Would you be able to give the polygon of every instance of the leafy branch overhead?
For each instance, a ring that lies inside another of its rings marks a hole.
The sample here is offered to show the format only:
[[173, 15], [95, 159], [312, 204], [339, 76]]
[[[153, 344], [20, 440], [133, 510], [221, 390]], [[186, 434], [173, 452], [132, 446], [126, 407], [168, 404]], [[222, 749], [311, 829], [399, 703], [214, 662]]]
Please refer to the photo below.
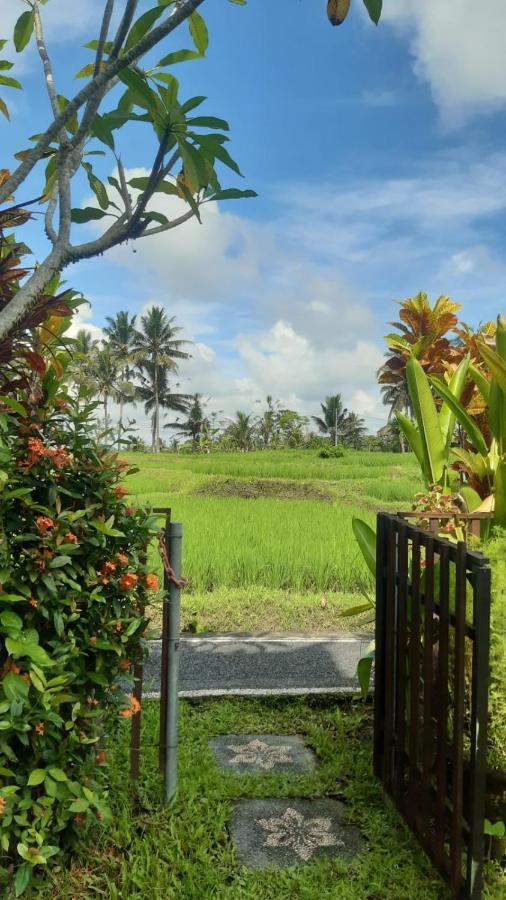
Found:
[[[228, 171], [241, 178], [240, 168], [227, 149], [229, 125], [224, 119], [199, 111], [205, 96], [183, 97], [174, 69], [180, 63], [204, 58], [210, 41], [206, 24], [199, 9], [205, 0], [160, 0], [138, 16], [139, 0], [102, 0], [102, 19], [97, 36], [85, 45], [92, 58], [75, 74], [80, 87], [72, 98], [60, 92], [44, 32], [44, 9], [49, 0], [27, 0], [14, 28], [13, 43], [18, 55], [35, 45], [40, 61], [42, 78], [48, 98], [50, 117], [46, 130], [29, 138], [30, 144], [15, 154], [19, 166], [0, 184], [0, 203], [6, 202], [36, 169], [40, 180], [39, 201], [44, 205], [44, 229], [51, 246], [47, 256], [23, 283], [11, 301], [0, 310], [0, 339], [20, 324], [50, 280], [74, 261], [97, 256], [120, 243], [168, 231], [194, 218], [201, 222], [201, 206], [212, 201], [256, 197], [255, 191], [222, 184], [223, 174]], [[145, 178], [128, 179], [128, 140], [132, 128], [143, 129], [143, 144], [151, 154]], [[103, 220], [103, 233], [89, 241], [75, 241], [76, 226]], [[72, 199], [84, 176], [94, 198], [93, 204], [80, 209]], [[10, 60], [0, 60], [0, 87], [20, 89], [21, 83], [7, 74], [14, 65]], [[180, 28], [187, 28], [190, 47], [165, 48], [166, 39]], [[363, 0], [374, 22], [381, 14], [381, 1]], [[173, 214], [159, 207], [161, 195], [174, 197]], [[9, 117], [6, 102], [0, 97], [0, 112]], [[328, 5], [348, 9], [350, 2], [334, 4]], [[243, 6], [246, 0], [225, 0]], [[0, 52], [5, 48], [6, 40], [0, 41]]]

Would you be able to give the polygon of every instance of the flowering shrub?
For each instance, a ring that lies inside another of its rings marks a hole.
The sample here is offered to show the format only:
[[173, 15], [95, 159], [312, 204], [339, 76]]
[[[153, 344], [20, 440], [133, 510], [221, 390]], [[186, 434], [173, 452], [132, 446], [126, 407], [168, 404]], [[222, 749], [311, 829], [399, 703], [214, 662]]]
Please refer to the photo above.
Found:
[[121, 477], [130, 470], [113, 454], [97, 446], [88, 423], [96, 404], [83, 409], [61, 389], [51, 368], [45, 376], [32, 375], [30, 388], [19, 392], [17, 401], [0, 398], [0, 894], [6, 890], [11, 877], [17, 897], [30, 885], [37, 885], [48, 860], [79, 842], [87, 828], [109, 818], [106, 785], [106, 753], [101, 742], [112, 716], [127, 718], [138, 713], [138, 701], [121, 693], [117, 682], [143, 654], [143, 638], [147, 624], [145, 610], [150, 591], [157, 590], [156, 577], [146, 569], [146, 548], [156, 530], [154, 517], [125, 505]]

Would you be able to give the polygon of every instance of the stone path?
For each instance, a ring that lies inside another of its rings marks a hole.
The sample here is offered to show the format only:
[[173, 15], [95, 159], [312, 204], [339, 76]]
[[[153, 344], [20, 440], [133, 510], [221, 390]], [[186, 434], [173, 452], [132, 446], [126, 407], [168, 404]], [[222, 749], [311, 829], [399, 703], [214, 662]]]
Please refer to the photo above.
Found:
[[[338, 857], [348, 862], [360, 851], [363, 842], [357, 829], [346, 822], [345, 807], [341, 802], [327, 798], [298, 798], [294, 799], [265, 798], [257, 800], [245, 800], [235, 802], [229, 824], [230, 834], [240, 863], [251, 868], [274, 866], [278, 868], [307, 863], [319, 855]], [[238, 775], [250, 773], [275, 774], [287, 773], [296, 775], [316, 769], [317, 759], [299, 735], [230, 734], [213, 737], [209, 743], [219, 769]]]
[[[353, 693], [357, 691], [356, 667], [358, 660], [369, 644], [372, 636], [365, 634], [340, 634], [335, 635], [209, 634], [198, 636], [183, 636], [180, 641], [179, 660], [179, 683], [180, 695], [186, 697], [239, 695], [256, 696], [331, 693]], [[161, 652], [161, 641], [150, 641], [150, 658], [145, 668], [144, 693], [155, 697], [159, 692]]]

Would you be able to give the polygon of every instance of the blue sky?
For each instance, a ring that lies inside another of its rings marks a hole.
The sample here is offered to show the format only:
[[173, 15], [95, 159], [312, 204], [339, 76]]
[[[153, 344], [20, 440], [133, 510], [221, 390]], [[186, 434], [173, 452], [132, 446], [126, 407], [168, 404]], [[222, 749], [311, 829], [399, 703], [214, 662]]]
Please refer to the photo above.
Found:
[[[67, 280], [93, 303], [78, 322], [98, 334], [106, 316], [124, 308], [139, 314], [154, 302], [163, 304], [196, 343], [192, 360], [181, 367], [180, 380], [188, 389], [212, 397], [211, 406], [230, 415], [236, 409], [256, 410], [267, 392], [309, 415], [328, 392], [340, 391], [349, 406], [364, 415], [371, 431], [386, 419], [373, 374], [381, 360], [386, 322], [396, 314], [392, 301], [425, 289], [433, 298], [444, 293], [463, 304], [463, 318], [473, 324], [505, 311], [506, 153], [506, 13], [502, 0], [489, 0], [477, 14], [475, 0], [444, 0], [421, 4], [416, 0], [384, 0], [384, 18], [375, 29], [356, 0], [344, 26], [334, 29], [327, 23], [324, 0], [249, 0], [245, 8], [220, 0], [207, 0], [202, 8], [211, 35], [207, 59], [176, 67], [183, 98], [203, 93], [209, 98], [203, 110], [230, 120], [233, 153], [245, 174], [244, 185], [258, 190], [259, 199], [208, 207], [203, 226], [191, 223], [174, 232], [112, 251], [106, 258], [89, 261], [67, 270]], [[80, 45], [95, 35], [101, 0], [73, 3], [51, 0], [44, 9], [59, 89], [68, 95], [73, 89], [72, 75], [89, 57]], [[4, 166], [12, 166], [10, 155], [47, 121], [47, 105], [33, 48], [19, 66], [26, 93], [12, 93], [12, 125], [0, 123]], [[148, 165], [151, 151], [143, 130], [131, 128], [120, 144], [125, 166], [138, 170]], [[24, 8], [18, 0], [1, 0], [4, 30]], [[32, 247], [40, 259], [46, 250], [39, 229], [32, 229]], [[186, 31], [174, 34], [167, 49], [191, 46]], [[76, 205], [89, 196], [84, 185], [77, 190]], [[101, 173], [110, 174], [114, 163], [107, 161]]]

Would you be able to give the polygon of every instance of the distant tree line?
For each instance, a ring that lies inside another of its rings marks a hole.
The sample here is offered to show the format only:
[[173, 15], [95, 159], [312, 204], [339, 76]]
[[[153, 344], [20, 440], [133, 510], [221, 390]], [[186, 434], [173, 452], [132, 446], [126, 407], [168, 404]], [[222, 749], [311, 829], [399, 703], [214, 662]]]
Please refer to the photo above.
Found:
[[[320, 415], [308, 417], [285, 407], [271, 396], [267, 396], [264, 409], [257, 415], [239, 410], [230, 419], [208, 410], [209, 400], [200, 393], [186, 393], [180, 390], [178, 378], [179, 364], [190, 357], [192, 342], [181, 338], [181, 329], [162, 307], [154, 306], [139, 318], [124, 311], [118, 312], [114, 318], [108, 317], [102, 341], [96, 340], [84, 329], [79, 331], [73, 343], [73, 361], [68, 374], [74, 384], [99, 398], [103, 411], [103, 426], [119, 446], [148, 449], [144, 441], [136, 436], [136, 418], [125, 419], [125, 409], [141, 404], [151, 423], [151, 452], [158, 452], [162, 449], [208, 452], [212, 449], [249, 451], [255, 449], [319, 447], [329, 445], [372, 450], [399, 449], [399, 440], [395, 425], [391, 424], [374, 436], [369, 435], [362, 417], [345, 409], [340, 393], [327, 396], [321, 406]], [[111, 417], [111, 404], [119, 408], [117, 420]], [[161, 428], [173, 435], [162, 441]], [[163, 422], [168, 412], [172, 420]], [[316, 433], [310, 429], [316, 425]]]

